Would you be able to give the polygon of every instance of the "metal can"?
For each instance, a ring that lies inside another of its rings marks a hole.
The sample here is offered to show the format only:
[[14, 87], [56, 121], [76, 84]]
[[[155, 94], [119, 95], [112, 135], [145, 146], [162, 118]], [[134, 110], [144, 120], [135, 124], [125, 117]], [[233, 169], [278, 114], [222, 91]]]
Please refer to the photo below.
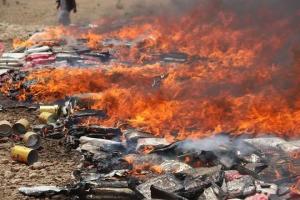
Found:
[[41, 144], [41, 139], [40, 135], [34, 132], [28, 132], [24, 135], [23, 140], [24, 144], [25, 142], [25, 146], [33, 149], [37, 149], [40, 148]]
[[58, 118], [56, 114], [55, 113], [43, 112], [39, 115], [39, 119], [44, 123], [54, 123], [56, 122]]
[[22, 146], [17, 145], [13, 147], [11, 151], [11, 155], [13, 160], [28, 164], [28, 165], [32, 165], [34, 163], [38, 161], [38, 152], [36, 150], [32, 149]]
[[24, 119], [21, 119], [14, 124], [12, 128], [14, 133], [19, 134], [25, 134], [29, 127], [29, 121], [27, 119], [23, 118]]
[[60, 105], [41, 105], [39, 109], [40, 111], [40, 113], [46, 112], [55, 114], [59, 114], [60, 107], [58, 106]]
[[5, 120], [1, 121], [0, 122], [0, 137], [7, 137], [11, 135], [12, 133], [12, 127], [11, 123]]

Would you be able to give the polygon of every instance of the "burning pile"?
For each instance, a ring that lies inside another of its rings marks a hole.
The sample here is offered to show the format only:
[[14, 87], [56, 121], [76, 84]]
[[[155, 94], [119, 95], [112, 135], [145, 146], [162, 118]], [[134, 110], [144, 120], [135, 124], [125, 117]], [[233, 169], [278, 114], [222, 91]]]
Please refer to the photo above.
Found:
[[[299, 137], [300, 132], [299, 113], [300, 100], [299, 91], [299, 28], [295, 25], [300, 13], [293, 0], [285, 4], [278, 2], [259, 7], [256, 1], [248, 2], [243, 6], [234, 6], [225, 1], [198, 1], [190, 12], [162, 19], [158, 17], [137, 17], [128, 21], [104, 20], [89, 27], [49, 28], [43, 32], [34, 34], [28, 41], [15, 40], [15, 52], [4, 54], [0, 62], [0, 67], [7, 69], [1, 76], [1, 91], [12, 98], [23, 101], [50, 103], [60, 103], [64, 100], [76, 102], [75, 112], [63, 112], [60, 119], [66, 130], [67, 144], [75, 149], [79, 146], [85, 157], [84, 170], [78, 175], [80, 182], [90, 189], [95, 187], [99, 194], [132, 197], [174, 199], [186, 199], [267, 198], [271, 196], [299, 195], [298, 183], [282, 193], [284, 183], [288, 186], [297, 182], [298, 169], [297, 165], [299, 146], [298, 142], [290, 142], [277, 138], [249, 138], [257, 136], [270, 134], [290, 139]], [[225, 134], [230, 136], [209, 138], [217, 134]], [[81, 196], [91, 195], [85, 188]], [[94, 166], [92, 174], [87, 166]], [[251, 12], [245, 12], [245, 7], [249, 7]], [[64, 193], [62, 189], [57, 189], [60, 193]], [[107, 190], [111, 186], [115, 188]]]

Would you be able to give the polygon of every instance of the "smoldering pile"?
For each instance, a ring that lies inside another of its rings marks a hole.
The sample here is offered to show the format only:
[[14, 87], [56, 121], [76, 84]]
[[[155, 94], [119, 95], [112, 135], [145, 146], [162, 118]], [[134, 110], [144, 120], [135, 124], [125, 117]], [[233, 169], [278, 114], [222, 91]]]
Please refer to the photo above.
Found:
[[219, 135], [203, 139], [178, 141], [172, 143], [163, 138], [155, 137], [151, 134], [132, 129], [124, 129], [95, 126], [81, 126], [73, 125], [68, 127], [67, 144], [82, 152], [81, 168], [73, 172], [75, 179], [73, 184], [64, 188], [42, 187], [20, 188], [20, 192], [30, 196], [38, 197], [55, 195], [64, 198], [76, 197], [80, 199], [205, 199], [258, 199], [289, 199], [298, 195], [298, 184], [294, 184], [298, 181], [298, 153], [300, 149], [299, 141], [293, 141], [289, 142], [276, 137], [242, 138], [233, 138], [226, 135]]

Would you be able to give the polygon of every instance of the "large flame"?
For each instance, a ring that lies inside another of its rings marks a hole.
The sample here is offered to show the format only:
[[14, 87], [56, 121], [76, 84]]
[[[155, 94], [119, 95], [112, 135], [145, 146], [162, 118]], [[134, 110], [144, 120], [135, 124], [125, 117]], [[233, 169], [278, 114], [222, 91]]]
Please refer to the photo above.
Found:
[[[114, 24], [111, 20], [101, 23], [98, 28], [78, 31], [66, 31], [61, 35], [55, 35], [54, 39], [61, 39], [65, 37], [82, 37], [87, 40], [87, 44], [91, 49], [100, 50], [111, 48], [116, 50], [116, 57], [121, 61], [129, 61], [134, 65], [129, 67], [123, 64], [113, 64], [106, 68], [98, 67], [92, 69], [64, 68], [32, 72], [26, 80], [38, 80], [38, 83], [31, 86], [30, 91], [23, 91], [21, 97], [32, 96], [35, 101], [51, 101], [72, 95], [85, 94], [90, 94], [93, 101], [93, 108], [106, 110], [109, 116], [108, 120], [100, 121], [88, 119], [92, 122], [113, 125], [121, 121], [155, 134], [173, 138], [182, 139], [188, 137], [200, 137], [219, 132], [230, 132], [234, 134], [249, 133], [256, 134], [269, 133], [292, 137], [300, 136], [300, 122], [299, 69], [300, 65], [298, 45], [299, 29], [295, 24], [300, 12], [295, 9], [289, 9], [288, 16], [279, 9], [273, 12], [273, 7], [262, 6], [249, 14], [242, 14], [234, 9], [230, 9], [218, 1], [212, 1], [206, 4], [200, 1], [200, 5], [187, 14], [171, 18], [147, 17], [139, 17], [121, 27], [116, 26], [112, 29], [107, 28], [108, 24]], [[153, 64], [158, 55], [171, 52], [180, 52], [188, 55], [188, 62], [177, 64]], [[105, 46], [103, 42], [112, 38], [119, 41], [132, 42], [131, 47], [124, 45]], [[245, 5], [251, 6], [250, 2]]]

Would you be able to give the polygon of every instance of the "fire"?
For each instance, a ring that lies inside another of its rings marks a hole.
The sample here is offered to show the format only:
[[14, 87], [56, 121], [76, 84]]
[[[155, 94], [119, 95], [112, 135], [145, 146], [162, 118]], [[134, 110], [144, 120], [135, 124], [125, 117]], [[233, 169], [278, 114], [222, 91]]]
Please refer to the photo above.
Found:
[[151, 161], [145, 162], [141, 162], [137, 160], [136, 159], [134, 156], [130, 155], [127, 155], [122, 158], [127, 162], [132, 165], [133, 169], [132, 168], [131, 173], [132, 175], [136, 175], [138, 176], [143, 175], [143, 172], [148, 171], [150, 171], [157, 174], [162, 174], [163, 172], [163, 170], [161, 166], [157, 164], [153, 163], [149, 162]]
[[47, 28], [42, 32], [35, 34], [32, 36], [27, 40], [22, 40], [18, 38], [14, 39], [13, 42], [13, 46], [14, 48], [25, 47], [29, 47], [35, 45], [43, 45], [54, 46], [57, 44], [67, 35], [73, 34], [73, 31], [75, 31], [71, 29], [67, 29], [63, 27], [49, 27], [51, 28]]
[[[287, 15], [275, 15], [271, 8], [261, 8], [255, 11], [257, 19], [253, 19], [253, 13], [242, 15], [233, 9], [217, 4], [218, 0], [213, 2], [196, 6], [188, 13], [173, 18], [143, 17], [132, 19], [131, 23], [109, 29], [108, 24], [116, 24], [110, 20], [102, 22], [100, 28], [93, 28], [86, 31], [59, 28], [46, 31], [46, 40], [60, 40], [65, 37], [85, 38], [90, 48], [97, 50], [110, 48], [115, 50], [115, 56], [118, 60], [110, 65], [86, 69], [80, 68], [63, 68], [48, 70], [32, 71], [25, 81], [38, 80], [27, 91], [23, 90], [19, 96], [23, 97], [32, 96], [35, 101], [49, 102], [69, 96], [89, 97], [92, 101], [91, 108], [106, 110], [108, 118], [104, 120], [90, 120], [90, 123], [100, 123], [106, 125], [114, 125], [120, 122], [125, 122], [136, 128], [172, 139], [198, 138], [222, 132], [229, 132], [237, 135], [245, 133], [258, 134], [273, 133], [281, 136], [300, 137], [300, 99], [299, 92], [300, 52], [297, 38], [299, 33], [294, 23], [299, 12], [293, 10]], [[172, 64], [159, 64], [159, 55], [173, 52], [179, 52], [187, 56], [187, 62]], [[8, 83], [1, 90], [6, 91], [12, 85]], [[114, 39], [115, 43], [104, 44], [110, 39]], [[120, 64], [126, 61], [131, 65]]]

